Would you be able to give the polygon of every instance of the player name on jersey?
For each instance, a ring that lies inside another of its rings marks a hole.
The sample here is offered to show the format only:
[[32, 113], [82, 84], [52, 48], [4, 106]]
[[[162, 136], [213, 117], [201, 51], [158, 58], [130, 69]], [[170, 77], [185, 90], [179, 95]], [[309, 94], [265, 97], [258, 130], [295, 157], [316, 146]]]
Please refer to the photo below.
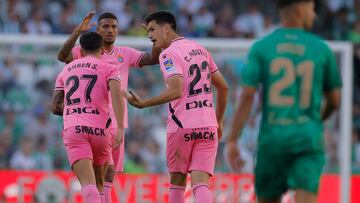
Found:
[[68, 72], [69, 71], [79, 68], [90, 68], [94, 70], [98, 70], [97, 69], [98, 64], [86, 63], [76, 63], [67, 68]]
[[188, 62], [190, 62], [191, 61], [193, 57], [198, 56], [203, 56], [207, 57], [207, 53], [201, 49], [193, 49], [195, 50], [190, 50], [192, 51], [188, 52], [189, 56], [185, 56], [184, 59]]

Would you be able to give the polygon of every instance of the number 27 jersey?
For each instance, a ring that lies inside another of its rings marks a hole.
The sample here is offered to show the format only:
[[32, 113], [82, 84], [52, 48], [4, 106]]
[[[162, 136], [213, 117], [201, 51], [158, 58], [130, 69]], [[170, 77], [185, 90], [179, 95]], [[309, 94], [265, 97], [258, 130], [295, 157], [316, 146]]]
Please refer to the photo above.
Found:
[[182, 98], [169, 102], [169, 107], [167, 126], [168, 133], [175, 133], [179, 127], [184, 129], [217, 126], [216, 114], [214, 108], [213, 95], [211, 89], [211, 74], [217, 72], [218, 68], [209, 52], [200, 45], [193, 41], [181, 37], [174, 40], [169, 47], [162, 52], [159, 59], [161, 71], [165, 80], [166, 80], [172, 77], [179, 76], [183, 78]]
[[118, 71], [115, 67], [92, 56], [88, 56], [73, 61], [65, 66], [56, 79], [55, 90], [64, 90], [65, 97], [64, 98], [64, 109], [63, 113], [64, 123], [64, 129], [74, 126], [81, 125], [93, 127], [105, 128], [109, 112], [108, 109], [109, 102], [108, 91], [108, 83], [111, 79], [120, 81], [120, 76]]

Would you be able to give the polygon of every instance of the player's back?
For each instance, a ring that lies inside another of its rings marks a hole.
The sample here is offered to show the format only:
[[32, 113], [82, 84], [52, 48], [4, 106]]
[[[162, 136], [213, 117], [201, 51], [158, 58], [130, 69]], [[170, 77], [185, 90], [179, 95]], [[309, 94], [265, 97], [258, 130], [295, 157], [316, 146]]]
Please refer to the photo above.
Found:
[[[199, 44], [191, 40], [180, 38], [172, 42], [172, 44], [160, 55], [160, 65], [165, 66], [162, 70], [165, 77], [174, 75], [181, 74], [183, 78], [183, 92], [181, 98], [170, 102], [169, 109], [168, 130], [169, 132], [174, 131], [179, 127], [188, 128], [194, 128], [212, 126], [217, 126], [216, 115], [214, 110], [213, 95], [211, 89], [211, 73], [216, 72], [218, 69], [209, 52]], [[176, 117], [174, 121], [174, 116]]]
[[57, 87], [62, 85], [65, 93], [64, 104], [64, 111], [63, 115], [64, 119], [64, 128], [80, 125], [105, 128], [108, 115], [108, 107], [109, 103], [108, 94], [108, 81], [113, 78], [117, 80], [119, 76], [116, 68], [92, 56], [87, 56], [83, 58], [77, 59], [66, 65], [58, 77], [57, 82]]
[[263, 110], [262, 131], [280, 134], [292, 133], [297, 130], [301, 134], [303, 130], [309, 132], [312, 128], [314, 133], [318, 132], [322, 133], [321, 110], [321, 103], [324, 90], [328, 90], [339, 85], [340, 81], [336, 66], [335, 59], [329, 47], [317, 37], [301, 29], [290, 29], [282, 28], [275, 31], [271, 34], [255, 44], [249, 54], [249, 67], [260, 67], [256, 73], [250, 71], [243, 76], [243, 80], [247, 83], [248, 78], [260, 77], [255, 79], [263, 83]]

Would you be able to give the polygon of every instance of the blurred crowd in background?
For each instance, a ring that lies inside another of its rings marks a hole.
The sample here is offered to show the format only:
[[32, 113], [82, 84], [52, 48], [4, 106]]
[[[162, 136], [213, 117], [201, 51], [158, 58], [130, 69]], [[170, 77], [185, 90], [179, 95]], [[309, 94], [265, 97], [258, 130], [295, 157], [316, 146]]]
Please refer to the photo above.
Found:
[[[146, 36], [147, 32], [141, 25], [146, 14], [160, 9], [173, 11], [177, 20], [179, 33], [185, 37], [240, 38], [260, 38], [278, 27], [276, 0], [246, 0], [240, 1], [230, 0], [85, 0], [0, 0], [0, 33], [11, 34], [49, 35], [56, 34], [70, 34], [90, 10], [95, 10], [98, 15], [107, 10], [118, 16], [120, 35], [137, 36]], [[57, 61], [55, 55], [59, 47], [48, 48], [32, 46], [16, 46], [6, 47], [0, 46], [0, 169], [49, 170], [70, 169], [61, 139], [62, 118], [50, 115], [49, 108], [55, 77], [64, 64]], [[313, 31], [328, 40], [343, 40], [352, 42], [354, 46], [354, 95], [353, 118], [354, 122], [352, 152], [354, 173], [360, 172], [360, 26], [360, 0], [317, 0], [318, 17]], [[166, 123], [167, 109], [164, 105], [143, 110], [139, 110], [129, 107], [129, 127], [126, 132], [125, 145], [126, 152], [125, 173], [157, 173], [166, 172], [165, 155]], [[241, 90], [238, 83], [245, 53], [234, 59], [215, 53], [215, 58], [231, 89], [225, 124], [225, 135], [229, 127], [233, 112]], [[160, 73], [157, 66], [130, 71], [129, 86], [145, 98], [157, 94], [164, 88]], [[245, 163], [244, 172], [251, 172], [253, 168], [257, 134], [261, 113], [257, 101], [239, 143]], [[326, 172], [339, 172], [339, 147], [338, 120], [336, 116], [326, 124], [325, 136], [327, 147], [327, 161]], [[230, 172], [224, 154], [224, 139], [220, 142], [216, 167], [216, 172]], [[44, 53], [41, 57], [31, 57], [35, 52]]]

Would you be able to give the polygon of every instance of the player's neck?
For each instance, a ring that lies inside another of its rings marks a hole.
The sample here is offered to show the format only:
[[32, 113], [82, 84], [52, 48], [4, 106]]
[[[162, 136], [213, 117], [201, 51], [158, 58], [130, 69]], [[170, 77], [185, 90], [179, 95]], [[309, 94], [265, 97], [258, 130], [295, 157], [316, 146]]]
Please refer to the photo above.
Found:
[[110, 53], [112, 50], [114, 46], [113, 44], [103, 44], [103, 48], [106, 52]]
[[171, 43], [176, 39], [180, 37], [177, 33], [173, 33], [169, 35], [168, 42], [167, 41], [168, 45], [169, 47]]
[[301, 22], [297, 20], [290, 20], [292, 19], [288, 20], [288, 19], [286, 20], [282, 20], [281, 22], [281, 26], [284, 28], [291, 28], [304, 29], [304, 28]]
[[101, 56], [101, 52], [98, 52], [94, 53], [85, 53], [85, 56], [89, 56], [97, 58], [100, 58]]

